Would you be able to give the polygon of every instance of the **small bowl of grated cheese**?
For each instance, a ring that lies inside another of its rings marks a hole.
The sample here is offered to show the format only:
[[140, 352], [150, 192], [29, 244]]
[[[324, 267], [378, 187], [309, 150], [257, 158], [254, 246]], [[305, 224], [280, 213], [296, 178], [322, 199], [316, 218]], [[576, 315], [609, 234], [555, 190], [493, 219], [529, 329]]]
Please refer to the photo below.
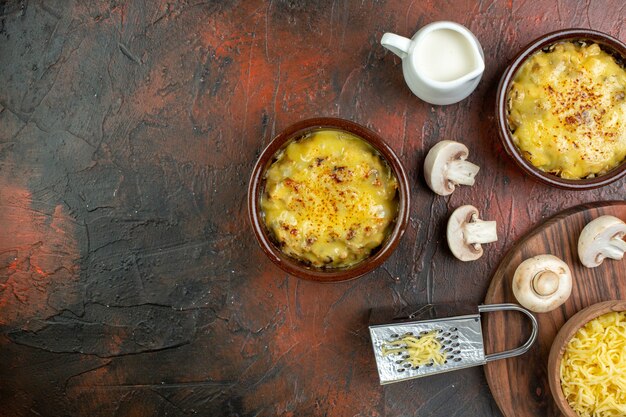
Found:
[[549, 384], [556, 403], [563, 414], [569, 417], [611, 417], [626, 416], [626, 299], [598, 303], [583, 309], [566, 322], [557, 335], [551, 347], [548, 365]]

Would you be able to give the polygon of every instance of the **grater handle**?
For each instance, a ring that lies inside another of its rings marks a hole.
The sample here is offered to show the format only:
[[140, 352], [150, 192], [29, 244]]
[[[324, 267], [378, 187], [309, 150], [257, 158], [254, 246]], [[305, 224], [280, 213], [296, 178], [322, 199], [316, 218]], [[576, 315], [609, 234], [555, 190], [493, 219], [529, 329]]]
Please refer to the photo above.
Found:
[[538, 334], [538, 322], [534, 315], [526, 309], [516, 304], [508, 303], [500, 304], [479, 305], [478, 307], [479, 313], [493, 312], [496, 311], [511, 310], [518, 311], [526, 315], [530, 320], [532, 324], [532, 331], [528, 340], [521, 346], [517, 348], [502, 352], [493, 353], [485, 356], [485, 360], [486, 362], [518, 356], [527, 352], [535, 341]]

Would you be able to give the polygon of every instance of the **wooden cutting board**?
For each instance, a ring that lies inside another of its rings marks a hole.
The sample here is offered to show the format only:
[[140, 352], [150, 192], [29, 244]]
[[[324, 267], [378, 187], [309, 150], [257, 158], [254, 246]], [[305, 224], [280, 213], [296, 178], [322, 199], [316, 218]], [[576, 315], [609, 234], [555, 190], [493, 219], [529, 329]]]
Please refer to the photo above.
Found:
[[[485, 304], [516, 302], [512, 292], [511, 282], [514, 271], [523, 260], [533, 256], [546, 253], [557, 256], [569, 264], [573, 275], [573, 287], [571, 296], [564, 305], [548, 313], [536, 314], [539, 324], [539, 336], [531, 350], [522, 356], [488, 363], [485, 367], [486, 378], [493, 395], [502, 413], [507, 417], [561, 416], [561, 414], [552, 398], [547, 377], [547, 366], [550, 347], [558, 331], [566, 320], [582, 309], [597, 302], [618, 299], [626, 299], [626, 261], [606, 260], [598, 268], [588, 269], [580, 263], [577, 253], [578, 238], [583, 227], [590, 221], [602, 215], [612, 215], [626, 221], [626, 201], [594, 203], [575, 207], [559, 214], [540, 224], [516, 243], [503, 259], [493, 277], [485, 299]], [[486, 354], [505, 350], [521, 345], [530, 334], [530, 324], [521, 314], [513, 312], [497, 312], [483, 315], [483, 326]]]

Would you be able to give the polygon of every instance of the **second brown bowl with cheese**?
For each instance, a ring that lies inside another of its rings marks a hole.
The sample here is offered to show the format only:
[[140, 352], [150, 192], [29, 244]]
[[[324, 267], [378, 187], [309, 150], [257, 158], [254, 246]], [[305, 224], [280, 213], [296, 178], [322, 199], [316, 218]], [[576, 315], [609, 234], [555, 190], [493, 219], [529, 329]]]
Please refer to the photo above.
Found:
[[518, 54], [502, 76], [497, 92], [496, 113], [500, 136], [505, 150], [522, 170], [539, 181], [556, 187], [575, 190], [591, 189], [609, 184], [626, 175], [626, 45], [613, 37], [597, 31], [585, 29], [567, 29], [548, 34], [532, 42]]
[[407, 225], [410, 201], [408, 180], [401, 163], [390, 147], [374, 132], [353, 122], [334, 118], [316, 118], [299, 122], [285, 129], [265, 148], [254, 167], [249, 186], [248, 203], [250, 218], [257, 241], [270, 259], [285, 271], [301, 278], [326, 282], [343, 281], [361, 276], [379, 266], [396, 247]]
[[614, 300], [594, 304], [578, 312], [565, 323], [556, 336], [550, 350], [548, 365], [548, 377], [552, 395], [561, 412], [568, 417], [595, 416], [611, 416], [624, 415], [626, 384], [624, 378], [626, 367], [626, 300]]

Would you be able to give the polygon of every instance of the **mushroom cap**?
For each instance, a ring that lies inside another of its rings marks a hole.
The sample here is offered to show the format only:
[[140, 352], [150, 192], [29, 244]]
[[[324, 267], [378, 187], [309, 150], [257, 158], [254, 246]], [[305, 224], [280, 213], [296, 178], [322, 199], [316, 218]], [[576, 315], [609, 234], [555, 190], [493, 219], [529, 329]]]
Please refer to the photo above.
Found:
[[472, 261], [480, 258], [483, 254], [483, 250], [480, 244], [470, 244], [466, 242], [463, 230], [464, 225], [479, 217], [479, 213], [476, 207], [470, 205], [466, 205], [458, 208], [452, 213], [448, 221], [446, 234], [448, 245], [453, 255], [461, 261]]
[[446, 174], [447, 166], [451, 161], [458, 160], [464, 160], [469, 156], [469, 151], [467, 147], [461, 143], [449, 140], [444, 140], [439, 142], [430, 149], [426, 157], [424, 164], [424, 175], [427, 183], [431, 190], [440, 195], [450, 195], [455, 189], [455, 183], [449, 180]]
[[[615, 238], [619, 239], [623, 239], [626, 234], [626, 223], [616, 217], [608, 215], [603, 215], [588, 223], [583, 229], [579, 237], [578, 244], [578, 253], [581, 263], [588, 268], [596, 267], [600, 265], [606, 257], [610, 257], [614, 259], [622, 259], [624, 251], [617, 248], [611, 249], [611, 240]], [[626, 247], [626, 243], [621, 245]]]
[[561, 305], [569, 298], [572, 288], [572, 277], [570, 268], [565, 262], [553, 255], [545, 254], [526, 259], [518, 266], [514, 274], [512, 285], [514, 296], [520, 304], [531, 311], [539, 313], [551, 311]]

